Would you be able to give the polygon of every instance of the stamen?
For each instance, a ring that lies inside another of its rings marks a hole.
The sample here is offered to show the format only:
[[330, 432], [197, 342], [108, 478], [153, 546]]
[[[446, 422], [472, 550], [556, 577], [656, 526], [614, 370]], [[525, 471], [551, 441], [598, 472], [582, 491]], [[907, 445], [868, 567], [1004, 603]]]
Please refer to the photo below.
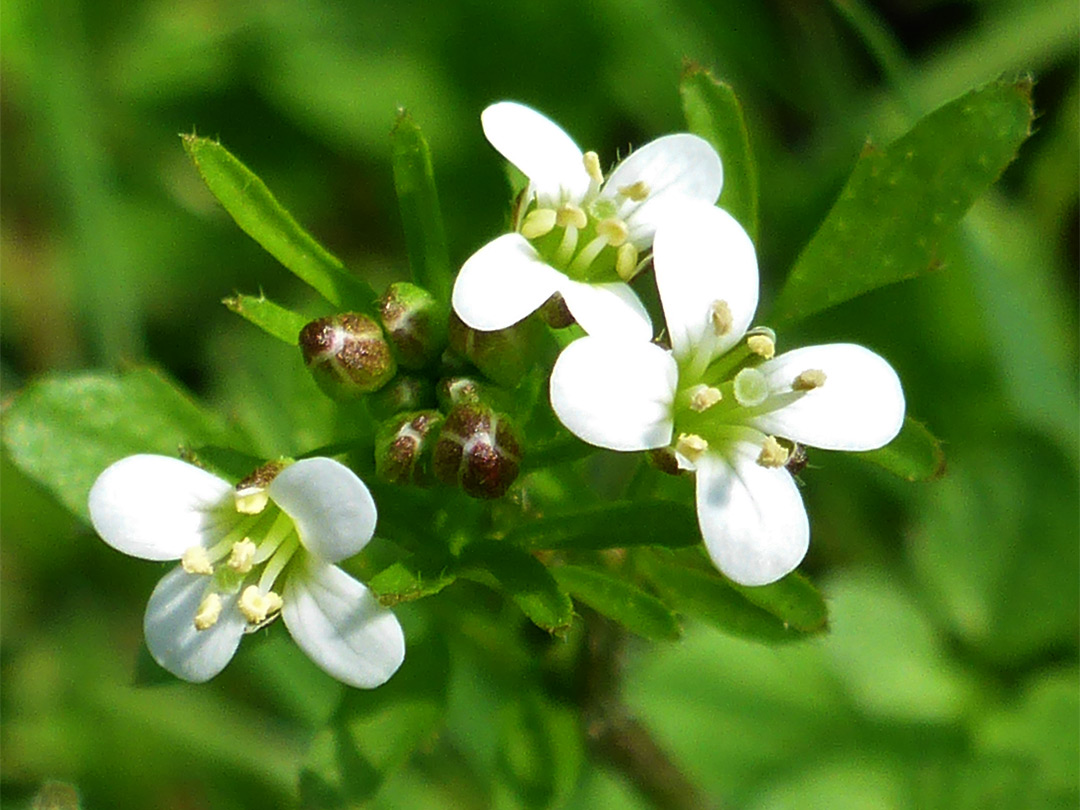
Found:
[[231, 569], [241, 574], [245, 574], [251, 571], [255, 558], [258, 546], [248, 538], [244, 538], [243, 540], [233, 545], [227, 564]]
[[634, 183], [629, 185], [620, 187], [618, 193], [623, 196], [634, 202], [640, 202], [646, 199], [651, 192], [649, 187], [643, 180], [639, 180]]
[[213, 574], [213, 570], [207, 550], [201, 546], [194, 546], [184, 551], [180, 561], [184, 571], [190, 574], [207, 575]]
[[684, 433], [679, 435], [675, 447], [676, 451], [692, 462], [696, 462], [708, 448], [708, 442], [703, 438], [695, 434], [688, 434]]
[[299, 546], [299, 537], [294, 533], [282, 545], [269, 561], [263, 570], [258, 583], [261, 591], [270, 591], [278, 576], [293, 556]]
[[265, 487], [254, 486], [235, 490], [235, 506], [237, 511], [243, 514], [254, 515], [261, 513], [268, 503], [269, 497]]
[[280, 511], [277, 517], [258, 546], [258, 550], [253, 564], [261, 564], [271, 557], [295, 528], [293, 521], [286, 513]]
[[764, 467], [776, 468], [784, 466], [788, 461], [790, 454], [787, 448], [783, 447], [773, 436], [768, 436], [763, 445], [760, 453], [757, 459], [757, 463]]
[[628, 282], [636, 275], [639, 255], [637, 247], [631, 242], [626, 242], [618, 248], [616, 259], [616, 272], [621, 279]]
[[573, 227], [580, 230], [586, 226], [588, 222], [587, 214], [579, 207], [571, 203], [564, 203], [556, 213], [556, 221], [559, 226], [564, 228]]
[[625, 243], [629, 234], [628, 228], [622, 220], [612, 218], [599, 221], [596, 225], [596, 231], [598, 235], [604, 237], [609, 245], [613, 247], [619, 247]]
[[267, 616], [275, 613], [280, 610], [283, 604], [282, 598], [273, 591], [269, 591], [264, 594], [257, 585], [250, 585], [243, 590], [237, 605], [247, 621], [251, 624], [258, 624], [266, 620]]
[[735, 377], [733, 381], [733, 391], [738, 404], [744, 407], [754, 407], [761, 404], [767, 399], [769, 392], [767, 379], [761, 372], [754, 368], [743, 368]]
[[194, 618], [194, 626], [197, 631], [203, 631], [213, 626], [218, 620], [222, 611], [222, 601], [220, 597], [217, 593], [209, 593], [201, 602]]
[[809, 391], [823, 386], [826, 380], [826, 376], [825, 371], [814, 369], [804, 371], [798, 375], [792, 384], [793, 391]]
[[598, 235], [582, 250], [574, 260], [569, 269], [570, 274], [583, 274], [597, 257], [609, 244], [606, 236]]
[[703, 384], [701, 384], [691, 389], [690, 409], [701, 414], [722, 400], [722, 393], [719, 389]]
[[546, 208], [538, 208], [529, 212], [520, 228], [521, 235], [530, 240], [541, 237], [550, 232], [556, 226], [557, 213], [554, 209]]
[[583, 160], [586, 171], [595, 184], [599, 184], [603, 182], [603, 176], [598, 155], [595, 151], [589, 151], [584, 153]]
[[714, 332], [716, 336], [722, 336], [730, 332], [734, 323], [733, 316], [727, 302], [723, 300], [716, 300], [710, 305], [709, 316]]
[[766, 335], [760, 334], [752, 335], [747, 338], [747, 347], [754, 353], [766, 359], [772, 359], [775, 355], [775, 343], [773, 339]]

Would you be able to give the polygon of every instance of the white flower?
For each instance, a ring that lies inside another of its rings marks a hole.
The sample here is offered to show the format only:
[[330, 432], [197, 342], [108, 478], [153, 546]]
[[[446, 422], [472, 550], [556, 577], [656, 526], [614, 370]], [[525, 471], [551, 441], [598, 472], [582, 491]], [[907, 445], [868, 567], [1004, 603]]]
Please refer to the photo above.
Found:
[[697, 206], [665, 224], [655, 235], [654, 268], [672, 347], [592, 336], [570, 343], [557, 360], [549, 383], [553, 409], [567, 428], [592, 445], [626, 452], [673, 446], [680, 466], [696, 470], [696, 498], [700, 529], [712, 561], [728, 578], [745, 585], [762, 585], [777, 580], [795, 568], [806, 554], [809, 538], [808, 518], [792, 475], [784, 466], [796, 443], [832, 450], [869, 450], [888, 444], [902, 428], [905, 406], [899, 379], [887, 362], [869, 350], [853, 344], [812, 345], [773, 357], [774, 337], [769, 329], [748, 330], [758, 303], [758, 270], [753, 244], [738, 223], [722, 209]]
[[497, 150], [528, 177], [530, 183], [515, 215], [514, 232], [498, 237], [475, 252], [460, 269], [453, 292], [453, 307], [463, 322], [476, 330], [491, 331], [506, 328], [527, 317], [555, 293], [560, 293], [568, 309], [586, 332], [648, 339], [653, 332], [648, 314], [626, 282], [640, 269], [642, 255], [650, 248], [658, 224], [672, 207], [695, 201], [712, 206], [722, 187], [721, 159], [705, 140], [690, 134], [673, 134], [651, 142], [622, 161], [604, 182], [596, 152], [584, 153], [560, 127], [536, 111], [514, 102], [500, 102], [485, 108], [481, 118], [486, 137]]
[[295, 641], [315, 663], [338, 680], [363, 689], [382, 685], [399, 667], [404, 657], [404, 635], [393, 613], [381, 607], [366, 588], [334, 564], [359, 552], [373, 536], [377, 509], [366, 486], [351, 470], [331, 459], [315, 458], [263, 467], [236, 487], [189, 463], [160, 455], [133, 455], [110, 465], [97, 479], [89, 494], [89, 509], [94, 528], [109, 545], [129, 555], [150, 560], [181, 560], [181, 564], [162, 578], [150, 597], [143, 623], [148, 650], [160, 665], [183, 680], [202, 683], [222, 671], [235, 652], [242, 636], [280, 614]]

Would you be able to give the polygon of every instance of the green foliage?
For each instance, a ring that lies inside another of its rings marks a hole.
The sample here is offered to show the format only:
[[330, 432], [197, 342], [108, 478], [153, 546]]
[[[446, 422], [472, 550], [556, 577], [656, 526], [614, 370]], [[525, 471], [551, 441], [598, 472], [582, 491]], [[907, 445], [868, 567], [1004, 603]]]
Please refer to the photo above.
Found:
[[270, 335], [292, 346], [297, 346], [299, 333], [308, 322], [307, 318], [275, 303], [263, 295], [257, 296], [238, 294], [223, 299], [222, 303], [230, 310], [257, 326]]
[[506, 541], [527, 549], [554, 549], [567, 548], [592, 549], [621, 548], [640, 545], [660, 545], [671, 547], [695, 545], [701, 541], [695, 513], [688, 505], [667, 501], [632, 501], [605, 505], [522, 523], [507, 533]]
[[945, 473], [945, 455], [940, 441], [932, 435], [925, 425], [907, 416], [900, 434], [884, 447], [876, 450], [860, 453], [861, 457], [911, 482], [935, 480]]
[[563, 565], [551, 569], [558, 585], [574, 597], [605, 616], [615, 620], [636, 634], [651, 640], [676, 639], [682, 634], [675, 616], [661, 601], [621, 579], [603, 572], [577, 566]]

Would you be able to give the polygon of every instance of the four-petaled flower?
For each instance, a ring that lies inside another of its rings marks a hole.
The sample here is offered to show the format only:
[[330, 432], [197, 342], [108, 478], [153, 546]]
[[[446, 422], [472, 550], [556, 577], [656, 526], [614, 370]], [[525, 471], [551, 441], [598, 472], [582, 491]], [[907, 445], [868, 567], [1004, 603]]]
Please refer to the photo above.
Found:
[[463, 322], [477, 331], [502, 330], [520, 321], [558, 292], [572, 315], [586, 332], [649, 339], [653, 329], [647, 312], [626, 282], [637, 272], [659, 224], [671, 209], [692, 202], [712, 206], [722, 187], [722, 166], [714, 149], [703, 139], [690, 134], [673, 134], [655, 140], [625, 158], [604, 181], [596, 152], [583, 152], [560, 127], [536, 111], [514, 102], [500, 102], [486, 108], [481, 117], [485, 135], [497, 150], [528, 177], [530, 183], [515, 213], [514, 232], [498, 237], [475, 252], [461, 267], [453, 292], [453, 307]]
[[551, 404], [564, 425], [583, 440], [597, 446], [622, 451], [638, 451], [672, 446], [679, 466], [695, 470], [698, 522], [713, 564], [732, 580], [747, 585], [767, 585], [793, 570], [806, 554], [809, 538], [808, 519], [795, 481], [785, 465], [798, 444], [833, 450], [871, 450], [889, 443], [901, 429], [905, 407], [900, 381], [891, 366], [877, 354], [854, 344], [834, 344], [800, 348], [774, 357], [774, 335], [767, 329], [748, 330], [758, 303], [758, 270], [753, 244], [738, 223], [722, 209], [697, 206], [666, 222], [656, 233], [653, 258], [655, 276], [667, 324], [671, 350], [649, 342], [588, 336], [571, 343], [557, 360], [550, 379]]
[[202, 683], [222, 671], [235, 652], [243, 635], [280, 614], [298, 646], [327, 673], [349, 685], [369, 689], [384, 683], [399, 668], [404, 656], [404, 636], [395, 615], [380, 606], [365, 587], [334, 564], [359, 552], [373, 536], [377, 509], [366, 486], [350, 469], [328, 458], [312, 458], [289, 464], [268, 464], [236, 486], [184, 461], [157, 455], [133, 455], [116, 462], [100, 474], [89, 494], [89, 509], [94, 528], [109, 545], [129, 555], [155, 561], [180, 560], [181, 564], [161, 579], [149, 599], [144, 621], [146, 645], [159, 665], [184, 680]]

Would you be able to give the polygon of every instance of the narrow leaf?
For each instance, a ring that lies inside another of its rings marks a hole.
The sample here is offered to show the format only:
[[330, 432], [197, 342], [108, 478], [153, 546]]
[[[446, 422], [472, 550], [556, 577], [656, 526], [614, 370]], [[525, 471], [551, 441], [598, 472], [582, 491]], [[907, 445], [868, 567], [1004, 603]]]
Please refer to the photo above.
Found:
[[933, 436], [924, 424], [907, 416], [900, 434], [892, 442], [883, 448], [858, 454], [861, 457], [911, 482], [936, 480], [944, 474], [946, 462], [940, 440]]
[[331, 254], [306, 232], [277, 200], [262, 180], [217, 142], [191, 134], [181, 136], [186, 150], [210, 190], [242, 230], [250, 236], [287, 268], [336, 306], [360, 309], [370, 313], [374, 311], [375, 294], [367, 283], [349, 273], [338, 258]]
[[451, 268], [445, 232], [435, 184], [430, 148], [419, 127], [404, 109], [400, 109], [392, 135], [392, 156], [395, 187], [402, 217], [413, 280], [418, 285], [426, 289], [448, 308], [454, 273]]
[[749, 587], [731, 583], [730, 586], [752, 603], [763, 609], [794, 629], [807, 633], [817, 632], [826, 628], [828, 620], [828, 609], [820, 592], [804, 577], [795, 571], [780, 580], [765, 586]]
[[681, 635], [681, 629], [673, 613], [657, 598], [622, 580], [608, 574], [581, 567], [567, 565], [553, 568], [551, 572], [560, 586], [574, 597], [600, 613], [622, 624], [636, 634], [651, 640], [676, 639]]
[[257, 297], [248, 295], [239, 294], [223, 299], [222, 303], [231, 311], [239, 315], [271, 335], [293, 346], [297, 346], [299, 333], [309, 320], [305, 317], [281, 306], [261, 295]]
[[668, 501], [645, 501], [609, 504], [568, 514], [535, 520], [511, 530], [506, 537], [507, 542], [529, 549], [559, 549], [563, 548], [596, 549], [617, 548], [641, 545], [659, 545], [667, 547], [693, 546], [701, 542], [695, 511], [682, 504]]
[[941, 267], [942, 242], [975, 201], [1015, 157], [1020, 146], [1030, 133], [1033, 116], [1030, 80], [1011, 83], [996, 82], [975, 90], [925, 116], [905, 135], [885, 149], [867, 145], [833, 208], [799, 257], [775, 305], [772, 321], [793, 321], [844, 302], [872, 290]]
[[530, 620], [550, 633], [560, 634], [568, 629], [572, 620], [573, 609], [571, 600], [542, 563], [530, 554], [505, 543], [495, 542], [480, 542], [468, 545], [461, 554], [459, 576], [490, 585], [496, 585], [510, 596]]
[[715, 79], [710, 72], [696, 65], [690, 65], [684, 72], [680, 85], [680, 93], [684, 113], [690, 131], [710, 142], [720, 156], [724, 172], [724, 183], [718, 205], [734, 216], [756, 243], [758, 224], [758, 176], [749, 141], [749, 135], [741, 105], [730, 85]]

